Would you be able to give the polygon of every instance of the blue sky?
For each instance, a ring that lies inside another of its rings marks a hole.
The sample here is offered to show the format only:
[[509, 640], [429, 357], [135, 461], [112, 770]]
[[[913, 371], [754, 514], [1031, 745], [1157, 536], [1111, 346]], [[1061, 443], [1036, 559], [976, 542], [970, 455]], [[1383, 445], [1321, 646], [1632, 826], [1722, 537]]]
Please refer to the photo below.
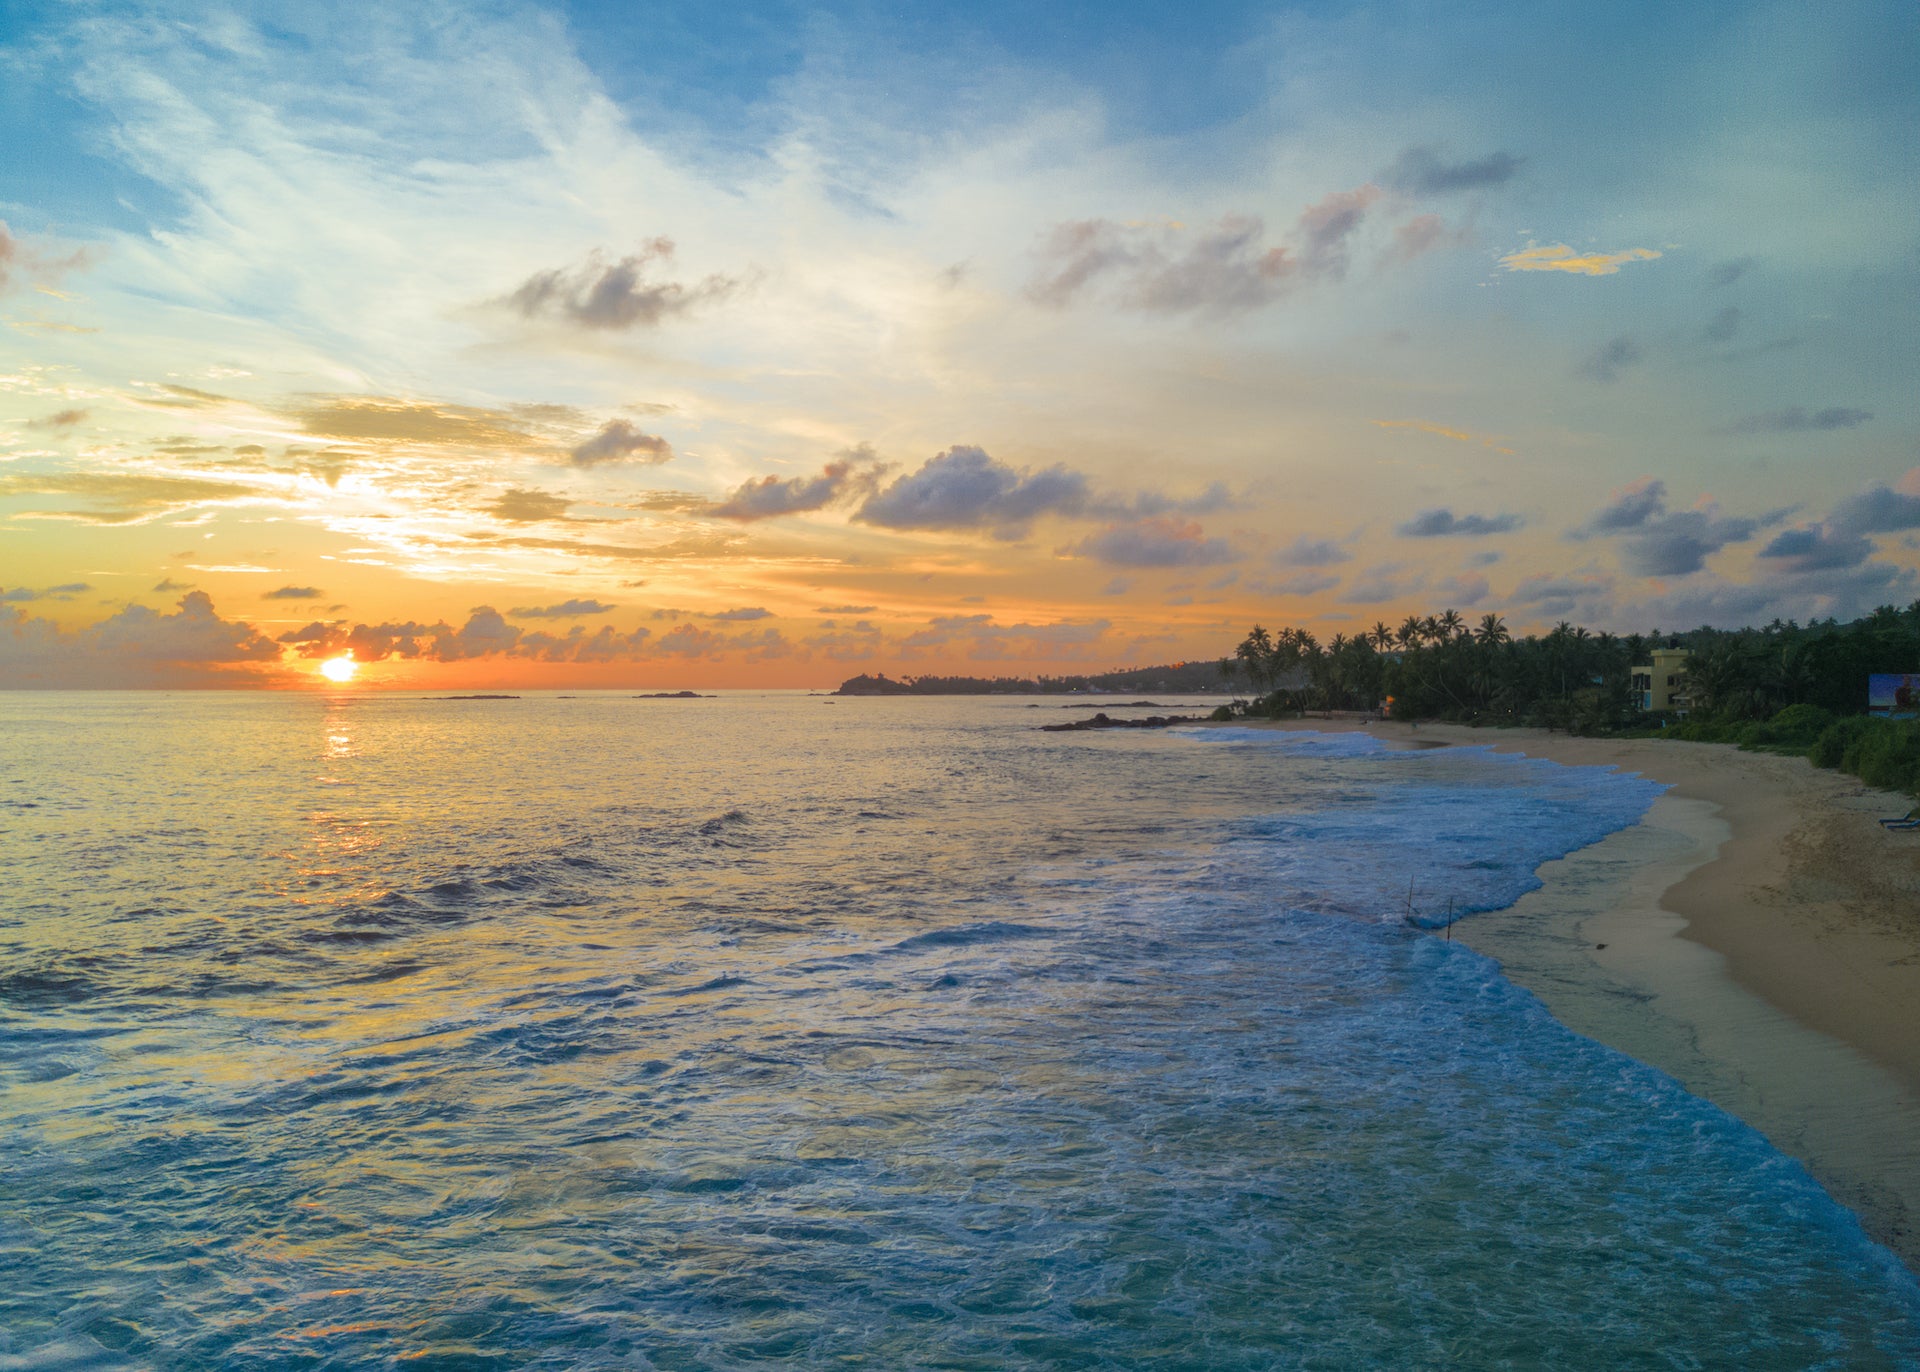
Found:
[[[581, 634], [618, 626], [592, 670], [828, 681], [850, 662], [907, 671], [1005, 661], [1136, 661], [1217, 652], [1255, 618], [1337, 631], [1450, 604], [1536, 626], [1564, 616], [1618, 629], [1855, 612], [1918, 595], [1913, 527], [1857, 510], [1916, 496], [1918, 14], [1903, 5], [1479, 6], [813, 5], [0, 6], [0, 195], [6, 274], [0, 288], [0, 589], [48, 654], [97, 655], [116, 633], [186, 634], [180, 587], [207, 596], [226, 643], [288, 642], [181, 671], [269, 678], [380, 624], [489, 625], [475, 611], [586, 605]], [[586, 650], [506, 633], [470, 638], [462, 670], [583, 672]], [[396, 681], [454, 649], [389, 651]]]

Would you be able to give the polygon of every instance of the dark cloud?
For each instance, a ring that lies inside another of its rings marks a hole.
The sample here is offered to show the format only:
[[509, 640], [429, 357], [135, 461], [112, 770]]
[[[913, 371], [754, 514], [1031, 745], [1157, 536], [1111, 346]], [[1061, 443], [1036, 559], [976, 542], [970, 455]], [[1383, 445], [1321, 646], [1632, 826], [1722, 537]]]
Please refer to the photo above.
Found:
[[181, 592], [192, 589], [191, 584], [177, 583], [169, 577], [162, 580], [152, 588], [153, 592], [160, 593]]
[[1888, 533], [1920, 528], [1920, 498], [1877, 483], [1865, 490], [1843, 500], [1833, 509], [1831, 523], [1837, 531], [1849, 534]]
[[1717, 264], [1708, 270], [1707, 277], [1710, 286], [1720, 288], [1730, 286], [1757, 267], [1757, 260], [1751, 257], [1742, 257]]
[[1645, 354], [1642, 346], [1630, 336], [1622, 335], [1605, 342], [1581, 363], [1579, 370], [1582, 375], [1603, 383], [1614, 383], [1625, 369], [1640, 362]]
[[1622, 547], [1624, 564], [1638, 575], [1659, 577], [1685, 575], [1701, 570], [1707, 558], [1729, 544], [1749, 541], [1760, 526], [1759, 521], [1745, 518], [1722, 518], [1703, 511], [1694, 510], [1673, 513], [1651, 522], [1625, 540]]
[[1733, 627], [1763, 623], [1775, 619], [1806, 621], [1829, 617], [1847, 620], [1861, 617], [1881, 605], [1910, 603], [1920, 592], [1920, 579], [1913, 571], [1881, 562], [1868, 562], [1856, 567], [1799, 571], [1783, 567], [1779, 574], [1748, 583], [1731, 583], [1708, 574], [1674, 591], [1617, 608], [1614, 621], [1628, 627], [1658, 624]]
[[902, 476], [869, 496], [853, 517], [863, 522], [893, 529], [990, 529], [1001, 538], [1019, 537], [1034, 518], [1048, 514], [1076, 514], [1088, 504], [1087, 482], [1083, 475], [1058, 465], [1034, 473], [1001, 464], [977, 447], [957, 446], [935, 456], [915, 472]]
[[772, 618], [772, 612], [762, 607], [743, 607], [725, 611], [712, 613], [703, 617], [713, 621], [724, 622], [749, 622]]
[[1224, 538], [1206, 536], [1198, 523], [1161, 516], [1111, 526], [1074, 546], [1072, 551], [1117, 566], [1139, 568], [1216, 565], [1237, 560], [1237, 555]]
[[89, 411], [83, 408], [70, 408], [59, 411], [36, 420], [28, 421], [28, 427], [60, 429], [76, 426], [87, 418]]
[[1065, 307], [1100, 282], [1111, 282], [1121, 305], [1157, 313], [1231, 313], [1266, 305], [1299, 280], [1343, 277], [1348, 267], [1350, 241], [1381, 192], [1368, 185], [1328, 196], [1301, 214], [1288, 245], [1268, 243], [1264, 221], [1256, 216], [1230, 215], [1208, 229], [1191, 231], [1181, 227], [1124, 225], [1104, 220], [1075, 221], [1056, 226], [1038, 249], [1038, 268], [1027, 289], [1030, 298], [1046, 306]]
[[1574, 532], [1574, 537], [1586, 537], [1617, 533], [1641, 527], [1664, 512], [1666, 488], [1662, 480], [1647, 478], [1628, 487]]
[[652, 327], [703, 305], [725, 300], [741, 287], [740, 279], [714, 274], [691, 286], [677, 281], [648, 279], [672, 260], [675, 250], [672, 240], [662, 237], [647, 242], [638, 252], [609, 263], [597, 251], [576, 269], [539, 272], [528, 278], [507, 301], [525, 317], [548, 316], [561, 318], [591, 329], [623, 330], [638, 327]]
[[1608, 536], [1621, 536], [1623, 560], [1630, 571], [1643, 576], [1684, 576], [1702, 569], [1705, 559], [1730, 544], [1750, 540], [1756, 532], [1785, 518], [1786, 511], [1776, 511], [1757, 519], [1722, 517], [1708, 510], [1666, 511], [1664, 482], [1647, 478], [1626, 489], [1570, 535], [1577, 539]]
[[1836, 531], [1817, 524], [1786, 530], [1775, 536], [1758, 554], [1762, 558], [1775, 560], [1786, 570], [1799, 572], [1857, 568], [1869, 559], [1873, 550], [1870, 541], [1860, 535]]
[[261, 598], [271, 600], [308, 601], [322, 599], [325, 593], [321, 589], [314, 587], [303, 587], [289, 585], [264, 593]]
[[260, 682], [259, 666], [279, 661], [281, 648], [249, 625], [220, 618], [207, 594], [195, 591], [183, 597], [171, 615], [133, 604], [98, 623], [75, 631], [0, 604], [0, 686], [64, 688], [215, 685]]
[[1119, 519], [1140, 518], [1171, 514], [1203, 515], [1233, 508], [1238, 502], [1224, 483], [1214, 482], [1198, 495], [1190, 497], [1176, 497], [1157, 492], [1144, 492], [1125, 499], [1098, 497], [1089, 503], [1087, 513], [1104, 518]]
[[1413, 519], [1396, 527], [1396, 533], [1406, 537], [1481, 536], [1514, 531], [1523, 525], [1522, 517], [1512, 514], [1484, 515], [1472, 514], [1456, 515], [1447, 508], [1433, 508], [1421, 512]]
[[1786, 433], [1829, 431], [1854, 428], [1872, 420], [1872, 413], [1861, 409], [1844, 407], [1831, 407], [1811, 412], [1797, 405], [1780, 410], [1748, 416], [1729, 426], [1729, 431], [1738, 434]]
[[1707, 341], [1717, 343], [1730, 342], [1738, 332], [1743, 318], [1742, 311], [1736, 306], [1727, 306], [1716, 312], [1703, 329], [1703, 335]]
[[590, 467], [614, 461], [633, 460], [646, 465], [657, 465], [673, 459], [673, 449], [666, 439], [645, 433], [628, 421], [616, 419], [608, 422], [592, 437], [571, 450], [571, 461], [575, 466]]
[[1381, 178], [1387, 184], [1416, 195], [1437, 195], [1504, 184], [1516, 175], [1525, 160], [1503, 151], [1495, 151], [1475, 160], [1447, 163], [1432, 147], [1414, 146], [1406, 149]]
[[858, 489], [863, 481], [870, 482], [871, 474], [857, 474], [850, 460], [838, 460], [827, 465], [819, 476], [781, 479], [771, 476], [747, 480], [711, 511], [714, 515], [745, 522], [820, 509]]
[[850, 614], [855, 615], [873, 613], [878, 607], [873, 605], [852, 605], [825, 606], [816, 607], [815, 613], [825, 615], [835, 615]]
[[17, 587], [0, 591], [0, 603], [27, 603], [45, 599], [66, 600], [94, 589], [88, 583], [67, 583], [41, 589]]
[[500, 519], [516, 522], [536, 522], [564, 519], [571, 503], [569, 499], [536, 490], [510, 489], [497, 499], [488, 511]]
[[506, 612], [512, 617], [522, 619], [563, 619], [608, 613], [618, 607], [593, 599], [571, 599], [550, 606], [516, 607]]
[[1337, 564], [1351, 560], [1351, 554], [1330, 540], [1316, 540], [1302, 533], [1290, 545], [1271, 554], [1270, 561], [1276, 566], [1301, 567], [1317, 567]]

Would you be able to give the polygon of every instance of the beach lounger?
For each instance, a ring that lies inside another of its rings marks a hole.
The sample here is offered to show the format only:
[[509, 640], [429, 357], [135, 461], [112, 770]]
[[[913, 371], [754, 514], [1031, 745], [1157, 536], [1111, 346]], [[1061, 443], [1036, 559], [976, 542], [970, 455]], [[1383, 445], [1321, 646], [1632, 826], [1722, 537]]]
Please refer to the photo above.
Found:
[[1903, 816], [1890, 818], [1883, 818], [1878, 821], [1883, 827], [1904, 829], [1920, 827], [1920, 807]]

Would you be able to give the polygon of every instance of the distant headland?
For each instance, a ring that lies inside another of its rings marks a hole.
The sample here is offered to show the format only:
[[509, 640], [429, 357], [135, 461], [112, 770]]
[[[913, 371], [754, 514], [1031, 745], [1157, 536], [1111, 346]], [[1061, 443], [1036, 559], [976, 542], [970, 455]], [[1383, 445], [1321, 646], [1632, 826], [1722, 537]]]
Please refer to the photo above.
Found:
[[1219, 660], [1124, 669], [1091, 675], [1016, 677], [919, 676], [896, 680], [883, 675], [862, 674], [842, 682], [833, 694], [841, 696], [1094, 694], [1149, 691], [1228, 694], [1235, 688]]

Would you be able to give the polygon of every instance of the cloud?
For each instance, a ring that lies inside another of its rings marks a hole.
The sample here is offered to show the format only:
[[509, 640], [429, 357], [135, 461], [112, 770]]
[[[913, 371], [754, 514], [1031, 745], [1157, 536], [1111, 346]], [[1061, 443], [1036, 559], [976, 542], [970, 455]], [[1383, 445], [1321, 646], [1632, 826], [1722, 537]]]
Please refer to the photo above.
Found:
[[1347, 591], [1341, 598], [1343, 602], [1369, 604], [1402, 599], [1422, 591], [1426, 585], [1426, 575], [1410, 569], [1404, 564], [1394, 563], [1380, 566], [1363, 573], [1359, 579], [1350, 583]]
[[1612, 590], [1612, 581], [1594, 576], [1580, 577], [1549, 574], [1529, 577], [1521, 581], [1508, 598], [1511, 603], [1532, 607], [1539, 615], [1563, 617], [1580, 610], [1591, 615], [1602, 613]]
[[1649, 478], [1628, 487], [1570, 535], [1577, 539], [1621, 535], [1623, 560], [1630, 571], [1643, 576], [1681, 576], [1702, 570], [1706, 558], [1730, 544], [1747, 541], [1760, 529], [1785, 518], [1785, 512], [1776, 512], [1758, 519], [1717, 516], [1710, 508], [1668, 513], [1665, 507], [1666, 488], [1664, 482]]
[[1757, 260], [1751, 257], [1743, 257], [1716, 264], [1707, 271], [1709, 285], [1716, 288], [1723, 288], [1731, 285], [1757, 268]]
[[1733, 339], [1739, 330], [1743, 317], [1742, 311], [1737, 306], [1727, 306], [1716, 312], [1703, 329], [1702, 334], [1707, 341], [1717, 343], [1727, 343]]
[[587, 468], [610, 462], [633, 459], [647, 465], [656, 465], [670, 461], [675, 453], [666, 439], [645, 433], [628, 421], [617, 419], [608, 422], [592, 437], [572, 449], [570, 454], [573, 465]]
[[823, 615], [856, 615], [872, 613], [878, 608], [873, 605], [852, 605], [825, 606], [816, 607], [815, 613]]
[[1376, 420], [1368, 421], [1377, 427], [1390, 430], [1405, 430], [1431, 434], [1464, 443], [1478, 444], [1492, 451], [1511, 456], [1515, 455], [1515, 450], [1502, 444], [1495, 438], [1422, 420]]
[[871, 475], [857, 477], [851, 460], [838, 460], [828, 464], [819, 476], [781, 479], [771, 475], [746, 481], [710, 511], [716, 516], [745, 522], [820, 509], [859, 487], [861, 480], [871, 481]]
[[739, 279], [713, 273], [694, 285], [668, 280], [649, 280], [650, 273], [670, 263], [676, 248], [669, 238], [657, 237], [644, 244], [639, 251], [609, 264], [597, 250], [577, 269], [536, 272], [511, 294], [507, 302], [525, 317], [547, 316], [565, 319], [590, 329], [624, 330], [639, 327], [651, 328], [704, 305], [719, 302], [734, 294], [742, 284]]
[[1760, 550], [1759, 557], [1776, 561], [1787, 570], [1799, 572], [1853, 568], [1864, 564], [1874, 551], [1869, 540], [1857, 534], [1833, 530], [1817, 524], [1782, 531]]
[[1197, 233], [1175, 225], [1149, 226], [1123, 225], [1104, 220], [1073, 221], [1056, 226], [1042, 243], [1027, 295], [1038, 303], [1058, 308], [1070, 304], [1101, 279], [1113, 279], [1121, 305], [1154, 313], [1231, 313], [1266, 305], [1299, 280], [1343, 278], [1349, 265], [1350, 241], [1382, 192], [1371, 184], [1329, 195], [1300, 214], [1289, 245], [1267, 243], [1265, 222], [1257, 216], [1232, 215]]
[[164, 579], [152, 588], [153, 592], [158, 593], [181, 592], [192, 589], [191, 584], [177, 583], [169, 577]]
[[618, 607], [593, 599], [571, 599], [550, 606], [516, 607], [506, 612], [512, 617], [522, 619], [562, 619], [607, 613]]
[[0, 497], [21, 496], [77, 497], [83, 508], [44, 512], [42, 516], [100, 525], [120, 525], [146, 522], [172, 512], [213, 504], [227, 503], [258, 494], [254, 487], [230, 482], [112, 472], [0, 474]]
[[1074, 545], [1072, 551], [1117, 566], [1137, 568], [1216, 565], [1236, 560], [1238, 556], [1223, 538], [1205, 536], [1199, 523], [1162, 516], [1114, 525]]
[[773, 612], [761, 607], [744, 607], [705, 615], [708, 620], [724, 622], [748, 622], [771, 618]]
[[1855, 428], [1871, 420], [1872, 413], [1861, 408], [1831, 407], [1810, 413], [1799, 405], [1784, 409], [1745, 417], [1729, 427], [1731, 433], [1742, 434], [1816, 432]]
[[309, 601], [323, 598], [325, 593], [319, 588], [287, 585], [263, 594], [261, 598], [269, 600], [288, 600]]
[[1405, 537], [1481, 536], [1511, 532], [1523, 526], [1523, 518], [1514, 514], [1502, 514], [1487, 516], [1475, 514], [1456, 515], [1447, 508], [1433, 508], [1421, 512], [1413, 519], [1396, 527], [1396, 533]]
[[83, 408], [71, 408], [58, 411], [39, 419], [28, 421], [26, 427], [41, 429], [58, 429], [74, 427], [86, 419], [90, 411]]
[[288, 413], [309, 434], [333, 439], [481, 448], [529, 448], [542, 443], [513, 415], [500, 411], [379, 396], [320, 396]]
[[915, 472], [903, 476], [869, 496], [853, 517], [862, 522], [894, 529], [992, 529], [999, 538], [1021, 537], [1028, 523], [1044, 514], [1077, 514], [1088, 502], [1087, 483], [1083, 475], [1058, 465], [1033, 473], [999, 463], [978, 447], [956, 446], [936, 455]]
[[538, 522], [564, 519], [572, 500], [537, 490], [509, 489], [488, 508], [490, 513], [501, 519], [514, 522]]
[[1609, 384], [1617, 381], [1623, 370], [1640, 362], [1645, 354], [1642, 346], [1629, 335], [1620, 335], [1601, 345], [1580, 364], [1579, 372], [1593, 380]]
[[977, 661], [1041, 661], [1086, 660], [1097, 655], [1111, 622], [1104, 619], [1080, 622], [1064, 621], [1042, 625], [1026, 623], [997, 625], [990, 614], [939, 617], [900, 641], [901, 654], [909, 659], [955, 646], [964, 646], [968, 657]]
[[1275, 566], [1300, 567], [1319, 567], [1337, 564], [1351, 560], [1351, 554], [1330, 540], [1315, 539], [1301, 533], [1291, 544], [1271, 554], [1269, 559]]
[[1301, 597], [1314, 595], [1340, 585], [1341, 577], [1314, 570], [1303, 570], [1287, 576], [1267, 578], [1251, 578], [1245, 584], [1248, 589], [1259, 595], [1290, 596]]
[[1457, 575], [1442, 580], [1433, 586], [1431, 594], [1448, 605], [1464, 608], [1470, 608], [1484, 601], [1490, 592], [1490, 586], [1485, 578], [1477, 575]]
[[1646, 478], [1617, 493], [1613, 501], [1593, 516], [1574, 533], [1576, 537], [1596, 536], [1639, 528], [1663, 512], [1666, 493], [1665, 483], [1659, 479]]
[[1656, 259], [1663, 255], [1659, 250], [1636, 248], [1610, 253], [1578, 253], [1569, 245], [1559, 243], [1547, 245], [1530, 244], [1525, 248], [1501, 258], [1500, 262], [1509, 272], [1529, 272], [1544, 271], [1593, 276], [1616, 275], [1623, 264]]
[[1503, 151], [1496, 151], [1474, 160], [1449, 164], [1431, 147], [1415, 146], [1407, 148], [1383, 175], [1383, 181], [1397, 189], [1418, 195], [1437, 195], [1501, 185], [1513, 179], [1525, 160]]
[[260, 666], [280, 660], [281, 648], [248, 624], [221, 619], [204, 591], [184, 595], [174, 613], [166, 614], [133, 604], [100, 622], [75, 631], [0, 604], [0, 686], [59, 688], [235, 685], [261, 683]]
[[91, 255], [83, 248], [63, 257], [51, 256], [12, 233], [6, 221], [0, 219], [0, 294], [4, 294], [15, 286], [24, 283], [49, 286], [70, 271], [87, 265]]
[[748, 660], [766, 660], [788, 656], [793, 652], [793, 645], [776, 629], [767, 629], [731, 636], [684, 623], [671, 629], [656, 642], [655, 650], [659, 653], [689, 658], [737, 654]]
[[1867, 489], [1845, 499], [1832, 512], [1831, 524], [1838, 531], [1851, 534], [1888, 533], [1920, 528], [1920, 496], [1875, 483]]
[[92, 591], [92, 587], [86, 583], [68, 583], [41, 589], [18, 587], [0, 591], [0, 603], [27, 603], [45, 599], [68, 600], [77, 595]]

